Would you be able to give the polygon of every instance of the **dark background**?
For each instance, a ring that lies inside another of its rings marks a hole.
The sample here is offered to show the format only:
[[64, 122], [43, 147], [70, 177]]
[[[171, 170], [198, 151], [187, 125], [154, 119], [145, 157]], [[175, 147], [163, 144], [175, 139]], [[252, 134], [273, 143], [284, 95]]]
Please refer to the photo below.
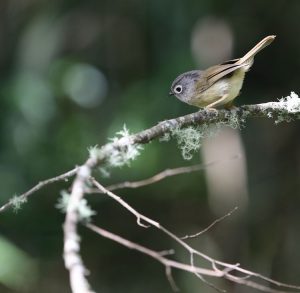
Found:
[[[180, 73], [191, 69], [209, 66], [225, 58], [240, 57], [266, 35], [277, 34], [275, 42], [256, 57], [255, 63], [245, 82], [242, 93], [235, 105], [274, 101], [299, 90], [300, 42], [300, 2], [279, 0], [232, 1], [216, 0], [181, 1], [177, 0], [50, 1], [26, 0], [0, 1], [0, 181], [1, 203], [27, 190], [41, 180], [60, 174], [83, 162], [88, 156], [87, 147], [103, 144], [126, 124], [131, 132], [139, 131], [166, 119], [193, 112], [195, 108], [183, 104], [168, 95], [170, 83]], [[213, 168], [222, 175], [222, 160], [237, 152], [242, 153], [242, 158], [227, 162], [225, 170], [229, 179], [215, 180], [213, 172], [198, 172], [169, 178], [159, 183], [136, 190], [122, 190], [117, 192], [138, 210], [158, 221], [178, 235], [198, 232], [236, 205], [241, 206], [237, 212], [201, 237], [189, 241], [194, 247], [214, 257], [243, 266], [280, 281], [299, 284], [300, 199], [299, 182], [300, 170], [299, 121], [277, 125], [269, 119], [251, 119], [241, 131], [223, 130], [206, 144], [206, 150], [194, 155], [192, 161], [184, 161], [175, 141], [164, 143], [156, 141], [146, 146], [141, 156], [128, 167], [111, 170], [110, 178], [102, 178], [99, 172], [95, 174], [104, 185], [122, 181], [143, 179], [167, 168], [186, 166], [213, 159], [206, 153], [218, 144], [221, 163]], [[62, 230], [63, 214], [55, 207], [61, 190], [70, 188], [70, 181], [46, 187], [31, 197], [18, 213], [7, 211], [0, 216], [0, 292], [70, 292], [68, 276], [62, 260], [63, 238]], [[89, 279], [96, 292], [172, 292], [162, 266], [151, 259], [80, 228], [83, 259], [91, 274]], [[88, 195], [89, 203], [98, 214], [94, 218], [95, 223], [133, 241], [158, 250], [176, 248], [176, 260], [188, 262], [188, 255], [165, 235], [153, 229], [144, 230], [136, 225], [134, 217], [109, 199], [100, 195]], [[174, 277], [182, 292], [214, 292], [194, 276], [176, 270]], [[239, 143], [238, 152], [228, 144], [214, 142], [225, 133], [231, 133]], [[251, 292], [255, 291], [216, 279], [216, 284], [230, 292]], [[231, 167], [235, 164], [240, 172]], [[228, 187], [230, 192], [221, 192]]]

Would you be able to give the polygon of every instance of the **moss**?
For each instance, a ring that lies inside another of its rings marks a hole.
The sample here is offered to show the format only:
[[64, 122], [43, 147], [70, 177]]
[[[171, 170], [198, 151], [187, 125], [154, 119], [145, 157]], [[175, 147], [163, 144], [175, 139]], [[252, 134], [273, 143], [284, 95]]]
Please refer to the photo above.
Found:
[[[88, 222], [90, 221], [92, 216], [96, 214], [96, 212], [92, 210], [90, 206], [88, 204], [86, 199], [84, 198], [82, 199], [81, 199], [77, 207], [78, 215], [79, 215], [79, 219], [84, 222]], [[65, 213], [69, 203], [70, 199], [70, 195], [68, 192], [64, 191], [61, 192], [61, 196], [58, 200], [58, 204], [57, 202], [56, 207], [64, 213]]]
[[124, 125], [123, 129], [115, 134], [117, 135], [110, 139], [111, 143], [102, 148], [98, 148], [97, 146], [89, 148], [89, 153], [91, 158], [97, 158], [99, 161], [103, 158], [107, 158], [106, 161], [106, 174], [107, 172], [107, 168], [116, 167], [121, 167], [125, 165], [129, 166], [131, 161], [135, 160], [140, 154], [140, 153], [143, 148], [141, 145], [133, 144], [132, 142], [131, 135], [125, 125]]
[[13, 211], [16, 213], [20, 210], [23, 204], [27, 202], [27, 198], [23, 196], [19, 196], [15, 195], [10, 199], [9, 203], [12, 205], [13, 209]]
[[279, 100], [279, 107], [278, 105], [279, 110], [277, 115], [277, 119], [275, 120], [275, 124], [277, 124], [283, 122], [290, 122], [294, 120], [295, 119], [300, 119], [300, 100], [299, 96], [295, 93], [291, 92], [290, 96], [288, 96]]

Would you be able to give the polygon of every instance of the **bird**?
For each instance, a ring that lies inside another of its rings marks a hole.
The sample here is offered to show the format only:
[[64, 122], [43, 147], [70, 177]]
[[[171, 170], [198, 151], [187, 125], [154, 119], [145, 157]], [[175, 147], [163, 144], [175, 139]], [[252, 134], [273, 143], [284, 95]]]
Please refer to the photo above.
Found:
[[271, 35], [264, 38], [242, 57], [237, 59], [229, 60], [223, 63], [210, 67], [205, 70], [192, 70], [179, 75], [172, 83], [169, 95], [173, 95], [183, 102], [201, 108], [231, 108], [233, 105], [233, 101], [239, 94], [243, 84], [245, 73], [250, 69], [253, 64], [255, 55], [264, 48], [273, 42], [276, 36], [275, 35]]

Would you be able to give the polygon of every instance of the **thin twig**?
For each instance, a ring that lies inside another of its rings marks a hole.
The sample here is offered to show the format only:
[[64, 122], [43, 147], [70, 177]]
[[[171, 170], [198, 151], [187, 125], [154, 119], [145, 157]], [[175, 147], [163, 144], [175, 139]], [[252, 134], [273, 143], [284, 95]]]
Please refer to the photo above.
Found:
[[[237, 277], [227, 274], [226, 276], [225, 274], [225, 278], [233, 282], [250, 287], [264, 292], [275, 293], [293, 293], [290, 291], [284, 291], [271, 288], [265, 286], [250, 280], [246, 280], [245, 278], [241, 278]], [[296, 289], [300, 289], [298, 288], [293, 288]], [[288, 287], [287, 285], [286, 287]]]
[[183, 240], [190, 238], [194, 238], [199, 236], [203, 234], [209, 230], [218, 223], [222, 221], [226, 218], [232, 215], [238, 208], [239, 207], [234, 207], [232, 210], [223, 216], [219, 218], [218, 218], [214, 221], [211, 224], [201, 231], [195, 234], [189, 235], [187, 235], [180, 238]]
[[[39, 190], [44, 187], [50, 184], [60, 181], [66, 180], [71, 177], [75, 175], [76, 175], [77, 170], [78, 168], [77, 167], [65, 173], [60, 175], [40, 182], [32, 188], [19, 196], [18, 197], [20, 201], [24, 201], [25, 200]], [[10, 208], [14, 205], [12, 199], [5, 204], [0, 207], [0, 214], [9, 208]]]
[[148, 223], [153, 226], [158, 227], [160, 227], [160, 224], [157, 222], [143, 215], [138, 212], [120, 197], [117, 195], [111, 192], [105, 188], [94, 178], [90, 177], [90, 180], [94, 185], [96, 187], [103, 193], [107, 195], [112, 198], [119, 203], [130, 212], [137, 218], [137, 224], [142, 227], [147, 228], [150, 226], [148, 225], [146, 225], [141, 222], [142, 220]]
[[174, 279], [172, 275], [172, 270], [170, 266], [166, 266], [166, 271], [165, 269], [166, 276], [174, 292], [178, 292], [180, 291], [177, 285], [176, 284]]
[[107, 190], [113, 191], [118, 189], [129, 188], [137, 188], [155, 183], [162, 180], [167, 178], [168, 177], [199, 171], [215, 165], [219, 164], [239, 158], [240, 158], [240, 155], [235, 155], [227, 159], [221, 160], [217, 160], [204, 164], [198, 164], [191, 166], [174, 168], [172, 169], [167, 169], [149, 178], [137, 181], [130, 182], [130, 181], [123, 182], [114, 184], [106, 187]]

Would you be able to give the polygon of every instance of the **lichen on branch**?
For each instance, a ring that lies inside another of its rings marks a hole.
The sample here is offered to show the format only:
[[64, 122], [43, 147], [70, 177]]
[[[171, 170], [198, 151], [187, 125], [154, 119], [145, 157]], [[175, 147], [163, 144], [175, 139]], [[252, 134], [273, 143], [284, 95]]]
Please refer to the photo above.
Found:
[[176, 118], [163, 121], [150, 128], [135, 134], [130, 134], [128, 129], [124, 126], [123, 130], [117, 133], [115, 137], [111, 139], [111, 142], [99, 148], [98, 147], [90, 149], [90, 156], [94, 158], [99, 164], [105, 162], [108, 167], [119, 167], [128, 164], [138, 156], [143, 148], [140, 146], [158, 138], [162, 141], [169, 140], [172, 136], [176, 138], [179, 146], [185, 159], [190, 159], [192, 155], [193, 151], [197, 151], [201, 145], [201, 138], [213, 135], [223, 124], [232, 128], [240, 128], [245, 125], [246, 119], [253, 117], [260, 117], [273, 118], [276, 124], [284, 121], [289, 122], [296, 119], [300, 119], [300, 99], [296, 93], [292, 92], [289, 96], [281, 99], [277, 102], [273, 102], [251, 105], [246, 105], [229, 110], [223, 109], [219, 110], [211, 109], [202, 109], [197, 112]]

